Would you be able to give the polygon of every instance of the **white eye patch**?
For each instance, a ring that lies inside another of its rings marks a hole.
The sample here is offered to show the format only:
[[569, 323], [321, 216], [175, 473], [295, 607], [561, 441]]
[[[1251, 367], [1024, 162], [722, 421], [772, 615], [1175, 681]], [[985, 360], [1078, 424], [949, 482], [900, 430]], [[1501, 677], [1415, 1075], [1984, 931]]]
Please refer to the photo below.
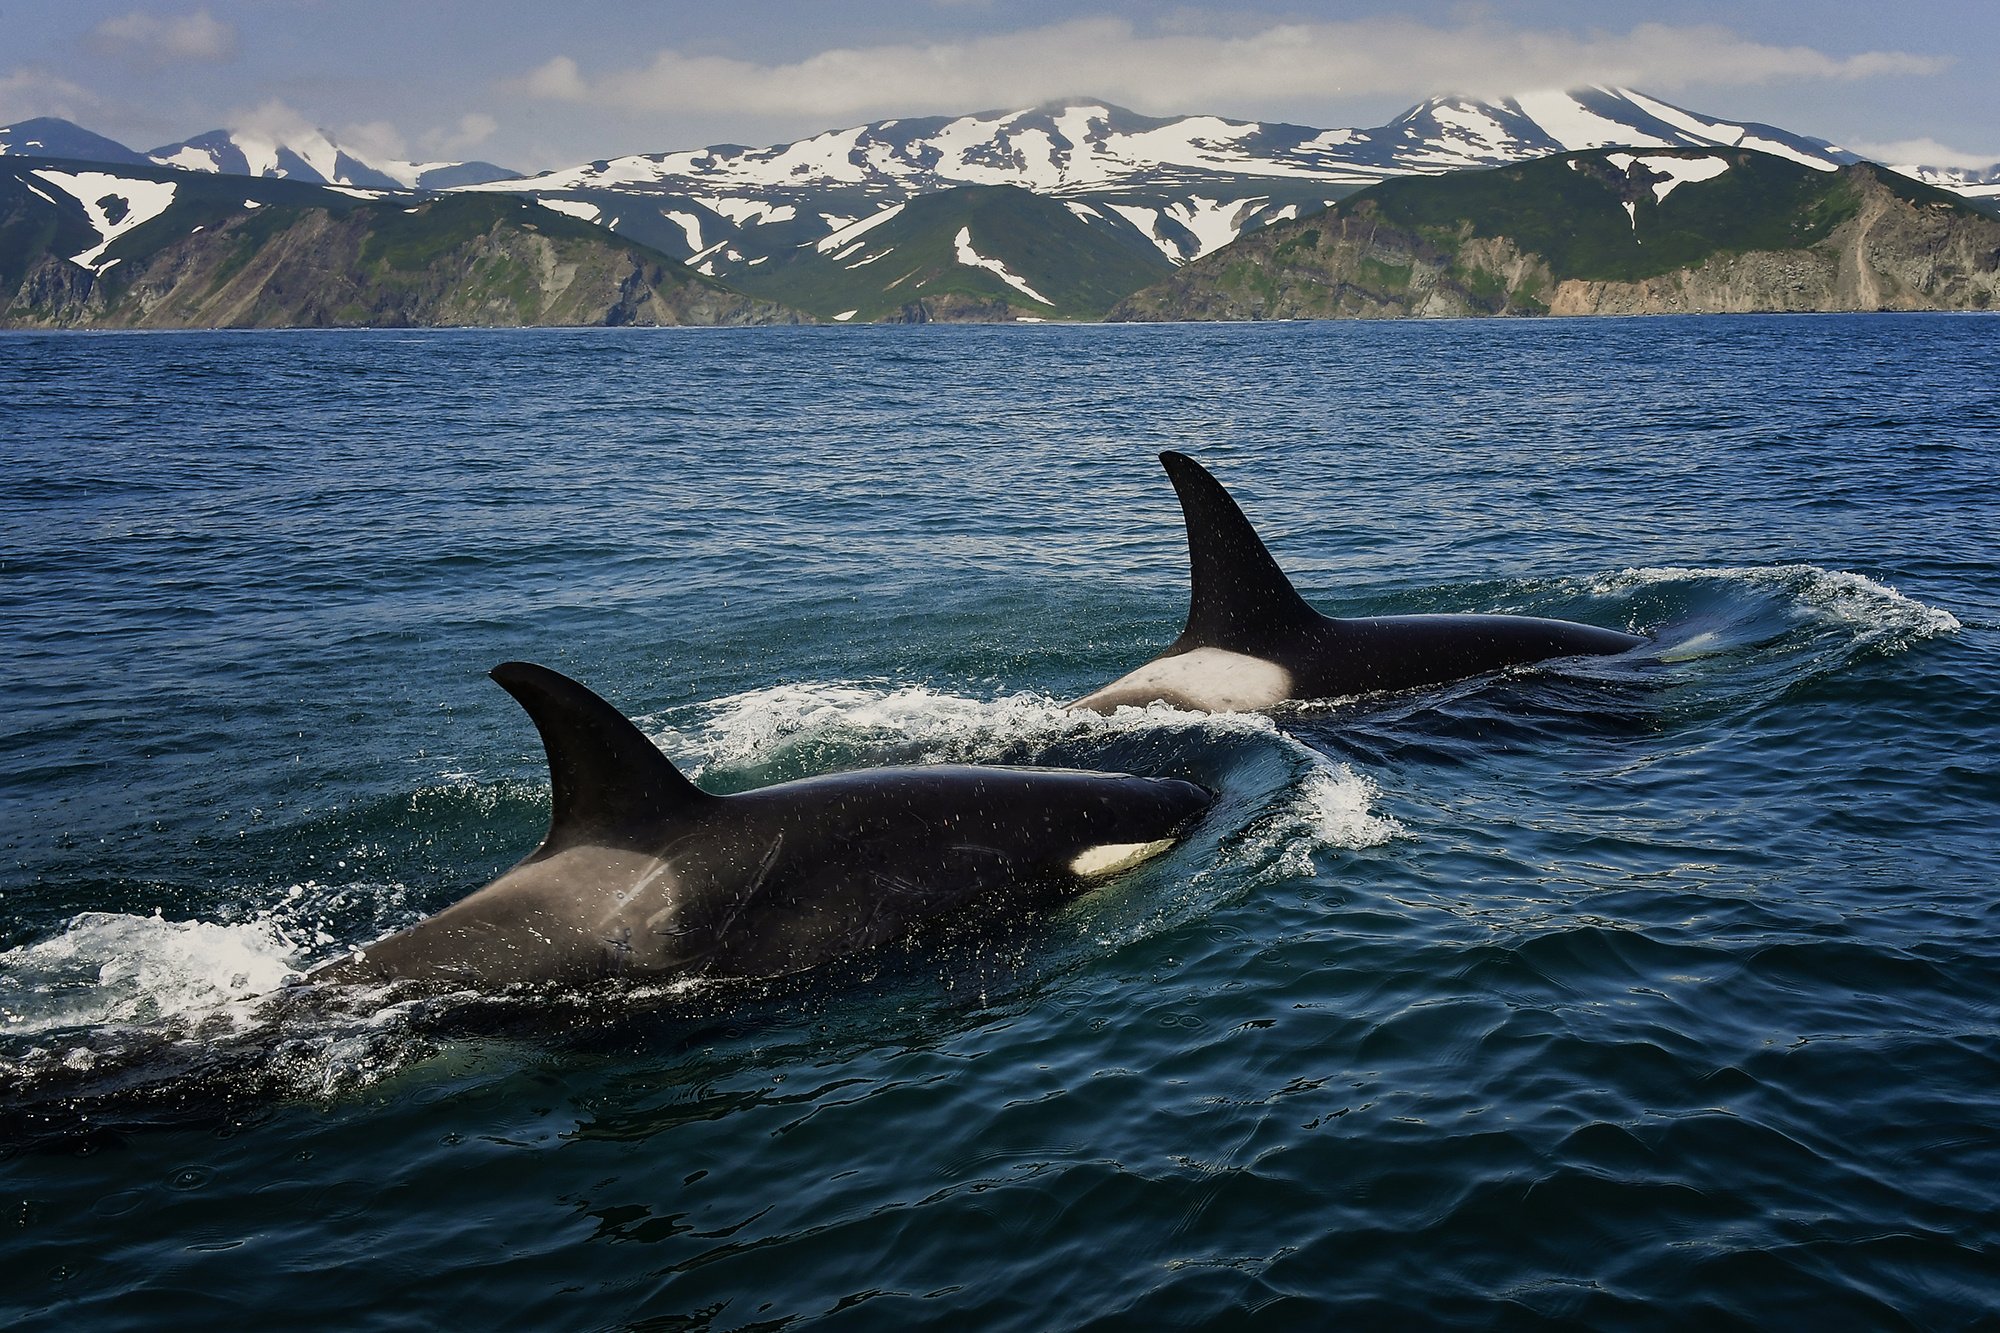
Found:
[[1143, 843], [1105, 844], [1085, 849], [1069, 862], [1071, 871], [1080, 877], [1102, 877], [1121, 871], [1159, 854], [1173, 845], [1175, 839], [1169, 838]]

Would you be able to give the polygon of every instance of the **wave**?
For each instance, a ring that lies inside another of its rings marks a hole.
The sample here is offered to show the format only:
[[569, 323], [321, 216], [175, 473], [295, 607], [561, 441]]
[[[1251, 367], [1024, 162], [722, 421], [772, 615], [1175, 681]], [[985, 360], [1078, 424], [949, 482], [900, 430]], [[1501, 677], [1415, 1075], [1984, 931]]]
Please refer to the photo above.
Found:
[[0, 952], [0, 1021], [7, 1035], [33, 1035], [56, 1029], [151, 1021], [214, 1008], [223, 1002], [272, 991], [293, 974], [300, 947], [272, 918], [233, 924], [89, 911], [71, 918], [59, 936]]
[[[1704, 567], [1634, 567], [1590, 581], [1585, 587], [1593, 596], [1637, 600], [1637, 595], [1660, 591], [1676, 593], [1698, 605], [1705, 589], [1737, 594], [1739, 613], [1771, 608], [1785, 612], [1795, 626], [1851, 629], [1856, 642], [1894, 651], [1917, 639], [1961, 630], [1962, 624], [1950, 612], [1919, 601], [1863, 575], [1804, 564], [1770, 566]], [[1699, 644], [1663, 645], [1662, 654], [1682, 652]]]

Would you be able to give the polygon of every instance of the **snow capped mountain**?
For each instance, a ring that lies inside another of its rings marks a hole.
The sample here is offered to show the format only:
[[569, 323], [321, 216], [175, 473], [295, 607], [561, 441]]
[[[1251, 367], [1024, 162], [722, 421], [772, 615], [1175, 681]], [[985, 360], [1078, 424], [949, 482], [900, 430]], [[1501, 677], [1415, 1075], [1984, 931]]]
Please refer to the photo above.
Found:
[[[872, 225], [895, 233], [898, 256], [938, 253], [947, 265], [990, 275], [988, 297], [1015, 290], [988, 261], [1019, 277], [1027, 254], [988, 252], [989, 235], [1025, 236], [1028, 217], [1056, 217], [1020, 204], [986, 204], [985, 222], [935, 218], [937, 236], [892, 212], [928, 195], [1009, 186], [1059, 204], [1097, 240], [1152, 247], [1144, 262], [1183, 266], [1261, 226], [1303, 216], [1383, 179], [1501, 166], [1563, 152], [1608, 148], [1749, 148], [1827, 172], [1859, 158], [1843, 148], [1764, 124], [1718, 120], [1624, 88], [1592, 87], [1482, 101], [1459, 97], [1431, 97], [1382, 127], [1330, 129], [1202, 116], [1154, 118], [1088, 99], [961, 116], [889, 119], [763, 148], [728, 145], [600, 160], [523, 179], [488, 163], [415, 163], [360, 152], [321, 130], [217, 131], [141, 154], [64, 121], [44, 119], [0, 128], [0, 152], [129, 163], [320, 184], [347, 192], [414, 189], [494, 192], [528, 196], [555, 211], [688, 261], [703, 273], [761, 292], [782, 275], [850, 308], [889, 298], [831, 270], [857, 270], [871, 250], [834, 265], [829, 240], [859, 237]], [[1910, 164], [1893, 169], [1970, 198], [2000, 200], [2000, 170]], [[1023, 279], [1057, 305], [1083, 310], [1084, 297], [1058, 299], [1037, 280]], [[970, 226], [966, 252], [982, 262], [958, 259], [957, 230]]]
[[63, 119], [43, 116], [0, 128], [0, 155], [57, 157], [125, 165], [145, 164], [148, 160], [145, 156]]
[[517, 181], [460, 187], [534, 193], [552, 207], [601, 222], [725, 277], [923, 193], [969, 185], [1013, 185], [1110, 210], [1139, 229], [1175, 264], [1207, 254], [1257, 226], [1320, 208], [1343, 195], [1390, 177], [1496, 166], [1561, 152], [1609, 146], [1753, 148], [1828, 171], [1856, 157], [1837, 147], [1766, 125], [1719, 121], [1625, 89], [1594, 88], [1520, 96], [1489, 104], [1455, 96], [1432, 98], [1377, 129], [1322, 129], [1203, 116], [1152, 119], [1102, 102], [1078, 101], [1008, 112], [881, 121], [761, 149], [730, 145], [602, 160]]
[[486, 162], [410, 162], [392, 159], [367, 159], [337, 143], [321, 129], [281, 136], [252, 130], [219, 130], [152, 150], [146, 157], [157, 164], [188, 170], [301, 180], [313, 183], [368, 189], [442, 188], [516, 179], [518, 174]]
[[0, 128], [0, 155], [56, 157], [124, 165], [153, 164], [194, 171], [298, 180], [308, 183], [364, 189], [438, 189], [519, 178], [518, 174], [487, 162], [409, 162], [371, 157], [339, 144], [320, 129], [282, 135], [245, 130], [217, 130], [142, 154], [63, 119], [44, 117]]
[[1949, 190], [1969, 199], [2000, 201], [2000, 161], [1985, 168], [1945, 167], [1912, 164], [1891, 166], [1898, 173], [1937, 187]]
[[1212, 183], [1218, 177], [1311, 181], [1358, 187], [1390, 176], [1458, 170], [1601, 146], [1744, 146], [1829, 168], [1854, 158], [1827, 145], [1766, 126], [1718, 122], [1629, 91], [1592, 89], [1483, 103], [1461, 98], [1431, 98], [1380, 129], [1322, 130], [1286, 124], [1233, 121], [1208, 115], [1155, 120], [1103, 103], [1083, 102], [960, 117], [892, 120], [825, 133], [761, 150], [732, 145], [613, 159], [542, 174], [523, 184], [538, 191], [665, 189], [715, 195], [810, 187], [914, 193], [963, 185], [1012, 185], [1055, 194]]
[[1687, 111], [1628, 89], [1591, 88], [1524, 95], [1489, 104], [1462, 98], [1432, 98], [1379, 129], [1357, 134], [1382, 155], [1374, 160], [1398, 174], [1432, 174], [1475, 166], [1495, 166], [1552, 154], [1608, 147], [1744, 147], [1827, 170], [1858, 159], [1833, 145], [1762, 124], [1728, 122]]

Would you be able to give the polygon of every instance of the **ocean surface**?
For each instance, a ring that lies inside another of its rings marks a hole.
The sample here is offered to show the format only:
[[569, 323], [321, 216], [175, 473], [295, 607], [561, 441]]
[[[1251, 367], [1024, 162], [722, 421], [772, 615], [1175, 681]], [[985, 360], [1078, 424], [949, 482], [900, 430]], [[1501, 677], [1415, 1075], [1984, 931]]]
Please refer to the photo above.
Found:
[[[2000, 1329], [2000, 318], [1878, 315], [1232, 326], [0, 335], [0, 1321], [11, 1329], [587, 1330], [964, 1329]], [[941, 931], [781, 982], [631, 986], [571, 995], [328, 993], [285, 976], [453, 902], [535, 847], [548, 821], [548, 772], [532, 725], [484, 672], [513, 657], [550, 664], [607, 696], [711, 791], [889, 763], [1024, 763], [1181, 775], [1221, 794], [1173, 851], [1050, 913]], [[1060, 708], [1173, 640], [1186, 610], [1186, 546], [1160, 450], [1192, 453], [1229, 486], [1305, 596], [1328, 614], [1515, 611], [1632, 629], [1654, 641], [1628, 657], [1557, 662], [1432, 689], [1211, 717], [1158, 708], [1099, 719]]]

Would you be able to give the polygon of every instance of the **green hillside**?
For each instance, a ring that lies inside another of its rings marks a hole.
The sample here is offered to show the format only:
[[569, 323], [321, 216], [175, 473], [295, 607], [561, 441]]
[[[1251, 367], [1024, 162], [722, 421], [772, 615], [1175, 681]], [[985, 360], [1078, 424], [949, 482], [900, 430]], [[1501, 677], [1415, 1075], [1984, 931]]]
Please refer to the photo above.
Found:
[[[851, 227], [816, 245], [804, 245], [731, 277], [739, 288], [827, 319], [845, 318], [851, 322], [949, 320], [1096, 319], [1118, 300], [1172, 270], [1156, 246], [1116, 214], [1087, 209], [1088, 219], [1062, 201], [1010, 186], [961, 188], [919, 197], [873, 227]], [[1015, 282], [990, 268], [966, 261], [969, 256], [1002, 266]]]
[[2000, 224], [1951, 194], [1866, 163], [1826, 172], [1766, 154], [1736, 149], [1634, 149], [1572, 153], [1492, 170], [1385, 181], [1312, 215], [1252, 232], [1117, 305], [1110, 319], [1243, 319], [1850, 309], [1984, 309], [2000, 303], [1993, 255], [2000, 246]]
[[[1781, 250], [1811, 246], [1860, 209], [1859, 195], [1834, 174], [1754, 151], [1734, 154], [1727, 170], [1710, 180], [1678, 184], [1660, 201], [1653, 186], [1664, 174], [1643, 165], [1645, 158], [1697, 161], [1715, 155], [1701, 150], [1655, 151], [1624, 168], [1610, 159], [1636, 155], [1603, 151], [1553, 157], [1502, 169], [1387, 181], [1334, 206], [1332, 216], [1362, 216], [1371, 206], [1380, 220], [1447, 244], [1469, 227], [1471, 237], [1511, 239], [1518, 249], [1543, 256], [1554, 277], [1628, 282], [1695, 264], [1719, 250]], [[1943, 200], [1944, 192], [1908, 181], [1910, 188]]]
[[[690, 270], [678, 260], [520, 197], [490, 194], [358, 193], [283, 180], [28, 158], [0, 158], [0, 326], [212, 326], [752, 322], [795, 321], [797, 316]], [[158, 214], [118, 235], [89, 268], [73, 262], [104, 238], [83, 202], [60, 188], [62, 182], [92, 182], [85, 194], [113, 227], [158, 185], [172, 184], [172, 199]]]

